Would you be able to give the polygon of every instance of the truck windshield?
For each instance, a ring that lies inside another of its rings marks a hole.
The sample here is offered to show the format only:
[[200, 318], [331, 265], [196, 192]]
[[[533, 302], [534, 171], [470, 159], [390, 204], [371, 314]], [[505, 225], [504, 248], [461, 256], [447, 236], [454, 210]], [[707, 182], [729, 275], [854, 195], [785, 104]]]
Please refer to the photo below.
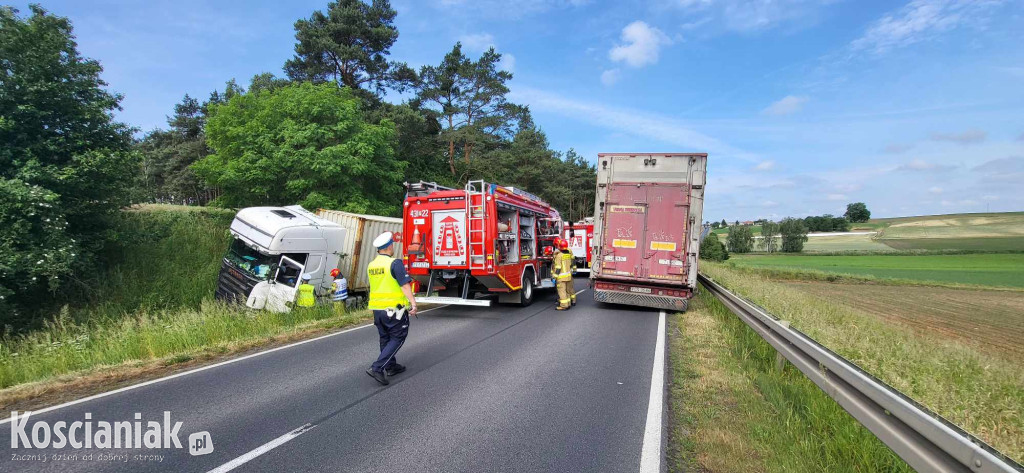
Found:
[[242, 240], [235, 238], [232, 242], [228, 252], [226, 258], [237, 267], [247, 272], [251, 275], [259, 279], [266, 279], [270, 276], [273, 265], [277, 263], [278, 256], [264, 254], [246, 245]]

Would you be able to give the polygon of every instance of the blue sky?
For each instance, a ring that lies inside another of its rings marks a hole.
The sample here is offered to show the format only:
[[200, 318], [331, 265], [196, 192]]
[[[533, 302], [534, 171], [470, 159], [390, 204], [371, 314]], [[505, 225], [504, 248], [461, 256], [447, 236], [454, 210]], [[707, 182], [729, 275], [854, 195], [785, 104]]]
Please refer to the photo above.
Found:
[[[400, 36], [391, 56], [415, 66], [437, 63], [458, 39], [473, 55], [492, 45], [505, 55], [504, 67], [513, 72], [512, 99], [529, 106], [556, 150], [574, 148], [594, 161], [599, 151], [697, 151], [710, 153], [705, 218], [730, 220], [843, 212], [847, 202], [864, 201], [878, 217], [941, 213], [1024, 210], [1024, 1], [690, 0], [616, 1], [578, 0], [393, 0]], [[326, 6], [327, 1], [182, 1], [170, 2], [100, 1], [47, 1], [42, 6], [73, 21], [82, 54], [100, 60], [111, 89], [125, 95], [119, 119], [145, 130], [165, 126], [166, 116], [186, 92], [201, 99], [233, 77], [245, 85], [253, 74], [269, 71], [281, 75], [282, 63], [293, 55], [294, 21]], [[14, 3], [25, 13], [26, 3]]]

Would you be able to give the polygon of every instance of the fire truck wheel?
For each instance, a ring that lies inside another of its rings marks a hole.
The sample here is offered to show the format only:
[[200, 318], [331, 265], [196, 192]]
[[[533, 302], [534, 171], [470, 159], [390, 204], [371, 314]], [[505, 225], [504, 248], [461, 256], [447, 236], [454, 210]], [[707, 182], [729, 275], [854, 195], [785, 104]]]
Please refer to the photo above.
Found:
[[534, 295], [533, 274], [530, 272], [525, 272], [522, 284], [520, 298], [520, 305], [524, 307], [529, 306], [533, 301]]

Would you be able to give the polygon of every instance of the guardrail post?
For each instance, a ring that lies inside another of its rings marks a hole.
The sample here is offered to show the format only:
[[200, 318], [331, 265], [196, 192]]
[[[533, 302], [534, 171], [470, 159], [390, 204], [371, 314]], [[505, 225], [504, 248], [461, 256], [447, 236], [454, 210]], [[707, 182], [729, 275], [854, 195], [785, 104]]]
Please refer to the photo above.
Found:
[[[785, 366], [787, 360], [781, 352], [777, 350], [775, 364], [778, 372], [782, 372]], [[790, 322], [786, 320], [778, 320], [779, 324], [786, 328], [790, 328]]]

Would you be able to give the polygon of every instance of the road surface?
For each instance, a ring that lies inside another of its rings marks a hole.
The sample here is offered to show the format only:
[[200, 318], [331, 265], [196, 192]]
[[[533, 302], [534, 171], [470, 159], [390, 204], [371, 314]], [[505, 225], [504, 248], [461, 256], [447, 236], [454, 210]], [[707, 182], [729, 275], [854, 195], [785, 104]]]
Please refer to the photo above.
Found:
[[[647, 429], [647, 454], [660, 459], [660, 381], [652, 385], [659, 328], [658, 311], [595, 305], [583, 279], [577, 279], [579, 306], [568, 312], [555, 311], [554, 293], [543, 293], [530, 307], [442, 307], [413, 320], [410, 335], [398, 358], [409, 369], [383, 388], [363, 372], [378, 352], [377, 332], [371, 326], [348, 331], [31, 416], [27, 424], [29, 437], [36, 421], [47, 421], [51, 430], [57, 421], [83, 421], [89, 412], [93, 423], [133, 421], [135, 412], [145, 421], [162, 421], [165, 411], [182, 423], [178, 435], [184, 448], [11, 449], [12, 423], [0, 424], [0, 443], [8, 450], [0, 462], [0, 471], [258, 471], [382, 471], [639, 471]], [[189, 455], [188, 435], [207, 430], [214, 452], [199, 456]]]

